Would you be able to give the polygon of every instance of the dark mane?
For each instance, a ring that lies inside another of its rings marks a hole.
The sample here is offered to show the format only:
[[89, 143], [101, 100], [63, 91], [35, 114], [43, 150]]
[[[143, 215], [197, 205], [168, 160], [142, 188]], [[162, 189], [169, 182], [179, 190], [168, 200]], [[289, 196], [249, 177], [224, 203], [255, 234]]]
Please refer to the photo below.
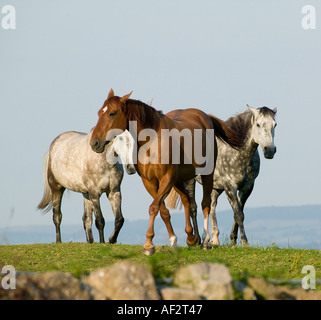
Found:
[[129, 121], [138, 121], [143, 128], [150, 128], [156, 130], [159, 128], [160, 120], [163, 116], [163, 112], [159, 111], [152, 107], [146, 104], [141, 101], [132, 99], [128, 99], [124, 105], [122, 106], [122, 110]]
[[[252, 112], [248, 111], [244, 111], [246, 112], [241, 113], [229, 118], [230, 119], [226, 120], [226, 124], [232, 129], [239, 133], [239, 134], [244, 142], [247, 140], [248, 133], [251, 127]], [[271, 116], [274, 120], [275, 114], [275, 112], [267, 107], [263, 107], [256, 109], [264, 116]]]
[[232, 129], [238, 133], [243, 141], [244, 143], [247, 139], [248, 131], [250, 130], [251, 126], [251, 122], [252, 116], [251, 112], [247, 111], [246, 112], [238, 114], [226, 120], [226, 124]]
[[262, 107], [257, 109], [261, 112], [259, 113], [263, 114], [265, 116], [271, 116], [274, 120], [275, 114], [275, 112], [267, 107], [265, 106]]

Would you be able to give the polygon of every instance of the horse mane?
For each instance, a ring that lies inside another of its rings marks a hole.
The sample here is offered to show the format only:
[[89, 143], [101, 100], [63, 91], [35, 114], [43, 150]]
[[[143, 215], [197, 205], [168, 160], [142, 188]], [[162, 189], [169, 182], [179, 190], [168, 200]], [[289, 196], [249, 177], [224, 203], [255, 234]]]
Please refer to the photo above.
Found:
[[215, 131], [215, 133], [216, 137], [217, 137], [223, 141], [227, 142], [228, 144], [234, 148], [239, 148], [244, 146], [244, 140], [239, 136], [238, 132], [227, 125], [227, 123], [214, 116], [210, 114], [207, 116], [209, 116], [213, 124]]
[[162, 111], [159, 111], [152, 107], [146, 104], [139, 100], [129, 99], [122, 106], [122, 110], [125, 115], [129, 121], [135, 121], [139, 122], [141, 126], [145, 128], [149, 128], [153, 129], [157, 131], [160, 124], [160, 120], [164, 115]]
[[[253, 115], [250, 111], [245, 111], [245, 112], [237, 114], [236, 115], [231, 117], [227, 120], [225, 122], [228, 126], [239, 134], [244, 143], [247, 139], [248, 137], [248, 133], [252, 126], [251, 120]], [[267, 107], [263, 107], [256, 109], [264, 116], [271, 116], [274, 120], [275, 114], [275, 112]]]
[[249, 110], [231, 117], [227, 120], [225, 122], [229, 127], [238, 133], [240, 137], [243, 141], [244, 143], [247, 139], [248, 133], [252, 125], [251, 124], [252, 114]]
[[275, 111], [272, 110], [265, 106], [264, 106], [260, 108], [258, 108], [258, 109], [263, 116], [271, 116], [274, 120], [275, 116], [275, 113], [276, 115]]

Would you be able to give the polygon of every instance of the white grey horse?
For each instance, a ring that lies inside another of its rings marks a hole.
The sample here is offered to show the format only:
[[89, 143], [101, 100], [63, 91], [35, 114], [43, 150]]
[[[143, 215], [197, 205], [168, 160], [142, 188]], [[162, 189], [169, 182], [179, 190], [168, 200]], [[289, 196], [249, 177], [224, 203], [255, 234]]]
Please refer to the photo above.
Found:
[[120, 187], [123, 177], [123, 167], [118, 157], [119, 156], [125, 164], [126, 171], [131, 174], [136, 172], [132, 158], [133, 140], [127, 130], [110, 142], [108, 146], [103, 153], [99, 154], [93, 151], [89, 143], [93, 130], [88, 134], [71, 131], [61, 134], [51, 143], [49, 151], [45, 156], [43, 172], [44, 180], [44, 192], [43, 197], [37, 208], [43, 210], [43, 214], [47, 212], [53, 207], [53, 219], [56, 229], [56, 243], [61, 242], [61, 237], [60, 226], [62, 218], [61, 207], [61, 202], [63, 194], [66, 189], [77, 192], [82, 193], [84, 198], [84, 206], [83, 223], [86, 234], [86, 239], [88, 243], [93, 243], [92, 224], [92, 212], [94, 212], [96, 226], [99, 232], [100, 242], [104, 243], [104, 233], [103, 231], [105, 223], [100, 206], [100, 197], [102, 193], [106, 193], [111, 205], [115, 218], [115, 225], [113, 233], [109, 239], [109, 243], [116, 243], [118, 234], [124, 222], [124, 220], [121, 209], [121, 194]]
[[[260, 164], [260, 159], [257, 147], [260, 145], [266, 159], [273, 159], [276, 149], [274, 142], [274, 136], [276, 124], [275, 117], [277, 109], [272, 110], [266, 107], [256, 109], [248, 106], [248, 111], [237, 115], [228, 119], [226, 123], [230, 128], [238, 132], [241, 136], [244, 142], [244, 146], [239, 149], [232, 148], [219, 139], [216, 139], [218, 148], [216, 165], [214, 173], [214, 184], [211, 199], [211, 205], [210, 216], [212, 227], [212, 236], [211, 245], [219, 245], [219, 231], [217, 224], [215, 209], [217, 204], [217, 199], [224, 190], [234, 212], [234, 224], [230, 235], [231, 243], [236, 243], [237, 239], [238, 229], [240, 227], [241, 244], [246, 245], [248, 243], [243, 223], [244, 219], [244, 206], [253, 189], [255, 180], [259, 174]], [[193, 179], [186, 183], [186, 187], [189, 192], [191, 204], [191, 215], [193, 222], [194, 228], [197, 228], [196, 216], [197, 208], [195, 201], [195, 180]], [[207, 248], [210, 237], [208, 229], [208, 217], [204, 217], [203, 247]], [[167, 206], [171, 208], [176, 208], [178, 201], [178, 196], [173, 189], [167, 199]], [[201, 183], [200, 179], [197, 176], [196, 180]]]

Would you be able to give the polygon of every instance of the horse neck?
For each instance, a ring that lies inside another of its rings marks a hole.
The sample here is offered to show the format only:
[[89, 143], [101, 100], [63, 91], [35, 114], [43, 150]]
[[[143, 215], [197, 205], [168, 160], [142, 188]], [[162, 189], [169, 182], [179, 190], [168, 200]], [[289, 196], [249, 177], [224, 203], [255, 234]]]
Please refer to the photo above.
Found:
[[[156, 110], [152, 107], [138, 100], [129, 99], [127, 102], [123, 111], [126, 118], [127, 124], [127, 128], [133, 137], [136, 141], [138, 146], [145, 144], [145, 142], [139, 142], [137, 138], [142, 130], [146, 129], [150, 129], [154, 130], [158, 132], [161, 125], [162, 119], [162, 112]], [[133, 124], [133, 120], [135, 123]]]
[[233, 129], [243, 136], [244, 144], [244, 146], [237, 151], [237, 154], [244, 159], [250, 161], [252, 158], [254, 154], [257, 149], [258, 145], [253, 139], [252, 134], [252, 129], [251, 120], [252, 116], [249, 112], [245, 112], [227, 120], [227, 124], [231, 126], [232, 130]]
[[254, 140], [252, 136], [252, 126], [248, 131], [245, 142], [244, 147], [242, 148], [247, 155], [249, 161], [250, 160], [251, 160], [254, 154], [258, 147], [258, 145]]

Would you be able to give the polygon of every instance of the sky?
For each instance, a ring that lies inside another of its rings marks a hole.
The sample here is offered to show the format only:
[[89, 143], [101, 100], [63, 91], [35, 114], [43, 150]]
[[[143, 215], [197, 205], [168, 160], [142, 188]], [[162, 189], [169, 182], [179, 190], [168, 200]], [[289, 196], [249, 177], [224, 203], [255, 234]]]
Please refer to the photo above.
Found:
[[[122, 96], [133, 90], [131, 97], [151, 104], [165, 113], [178, 108], [198, 108], [224, 120], [235, 114], [246, 110], [246, 106], [278, 108], [275, 141], [277, 152], [273, 160], [264, 159], [261, 149], [261, 172], [246, 206], [251, 208], [267, 206], [294, 206], [310, 204], [321, 204], [320, 193], [321, 171], [320, 163], [321, 73], [321, 5], [319, 1], [282, 0], [260, 1], [249, 0], [153, 1], [142, 0], [98, 1], [0, 0], [0, 9], [7, 4], [13, 5], [16, 11], [16, 29], [6, 30], [0, 25], [0, 178], [0, 228], [52, 224], [52, 213], [42, 214], [35, 209], [43, 195], [43, 158], [54, 138], [63, 132], [70, 130], [88, 132], [98, 122], [97, 114], [112, 87], [117, 95]], [[148, 219], [148, 208], [152, 199], [145, 189], [138, 175], [125, 175], [122, 186], [122, 209], [125, 220]], [[63, 224], [82, 224], [83, 203], [81, 194], [66, 192], [62, 204]], [[302, 24], [302, 7], [307, 4], [315, 7], [316, 29], [303, 29]], [[105, 220], [112, 221], [113, 215], [107, 199], [102, 195], [101, 204]], [[223, 194], [219, 199], [218, 211], [231, 208]], [[200, 213], [201, 188], [197, 185], [197, 199]], [[0, 21], [6, 14], [0, 13]]]

